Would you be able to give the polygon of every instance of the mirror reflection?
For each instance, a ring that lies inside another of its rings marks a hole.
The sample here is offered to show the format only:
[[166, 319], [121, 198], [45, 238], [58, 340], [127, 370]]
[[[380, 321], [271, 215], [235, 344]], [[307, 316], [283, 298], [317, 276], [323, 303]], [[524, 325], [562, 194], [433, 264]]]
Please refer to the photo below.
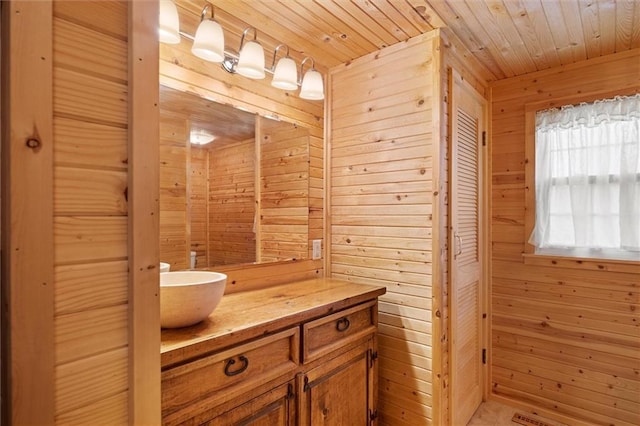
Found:
[[202, 98], [198, 95], [160, 86], [160, 260], [171, 264], [171, 270], [175, 270], [306, 258], [308, 254], [309, 130], [293, 124], [269, 119]]

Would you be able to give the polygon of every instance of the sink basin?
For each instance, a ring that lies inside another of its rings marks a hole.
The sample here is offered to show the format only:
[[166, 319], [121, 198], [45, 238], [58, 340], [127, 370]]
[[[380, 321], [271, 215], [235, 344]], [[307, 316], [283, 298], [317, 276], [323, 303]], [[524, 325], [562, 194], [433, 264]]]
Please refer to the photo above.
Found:
[[161, 328], [178, 328], [193, 325], [205, 319], [212, 313], [219, 303], [224, 293], [227, 278], [225, 274], [207, 271], [173, 271], [160, 273], [160, 294]]
[[165, 262], [160, 262], [160, 273], [167, 272], [171, 271], [170, 270], [170, 264]]

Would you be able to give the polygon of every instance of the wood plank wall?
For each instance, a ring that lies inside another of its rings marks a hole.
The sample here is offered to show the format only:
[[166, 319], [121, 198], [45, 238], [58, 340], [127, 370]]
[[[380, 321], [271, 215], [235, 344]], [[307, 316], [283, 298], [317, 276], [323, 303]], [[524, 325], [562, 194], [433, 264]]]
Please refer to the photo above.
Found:
[[189, 187], [189, 199], [190, 207], [189, 212], [190, 234], [191, 238], [190, 245], [190, 250], [196, 252], [196, 267], [201, 267], [209, 264], [208, 240], [209, 230], [209, 223], [208, 219], [209, 215], [208, 201], [209, 189], [209, 172], [208, 153], [206, 148], [200, 147], [192, 146], [190, 150], [191, 159], [190, 161], [191, 167], [189, 173], [190, 184]]
[[1, 106], [2, 214], [1, 286], [2, 360], [2, 402], [0, 424], [53, 424], [55, 411], [55, 354], [54, 311], [53, 156], [52, 80], [53, 76], [52, 3], [11, 1], [0, 2], [1, 60], [2, 69]]
[[262, 119], [264, 125], [260, 126], [260, 198], [259, 209], [260, 231], [260, 261], [275, 261], [289, 258], [300, 259], [307, 257], [309, 250], [309, 130], [293, 124]]
[[447, 246], [448, 214], [448, 69], [453, 67], [485, 97], [487, 72], [448, 31], [442, 30], [421, 36], [331, 70], [330, 94], [329, 163], [330, 270], [332, 276], [353, 281], [387, 286], [387, 294], [380, 300], [380, 408], [382, 424], [448, 424], [448, 250]]
[[330, 72], [329, 164], [330, 267], [332, 277], [356, 282], [386, 286], [387, 292], [379, 301], [379, 411], [381, 424], [407, 425], [432, 423], [432, 287], [433, 237], [432, 218], [433, 146], [434, 65], [433, 60], [434, 38], [432, 34], [418, 37], [334, 68]]
[[210, 183], [209, 188], [209, 233], [208, 242], [211, 265], [223, 265], [256, 262], [256, 242], [255, 223], [256, 219], [255, 156], [255, 137], [244, 141], [230, 142], [220, 145], [214, 144], [208, 151], [209, 165], [208, 174]]
[[54, 2], [53, 40], [54, 58], [54, 247], [55, 269], [55, 418], [57, 423], [78, 424], [96, 421], [107, 424], [125, 424], [128, 420], [128, 308], [127, 187], [128, 67], [127, 63], [128, 9], [127, 2]]
[[[323, 154], [324, 105], [323, 101], [307, 101], [299, 98], [297, 93], [289, 93], [271, 87], [269, 79], [258, 81], [227, 73], [218, 65], [206, 62], [191, 54], [191, 41], [183, 39], [179, 45], [160, 44], [160, 84], [179, 90], [187, 91], [201, 95], [217, 101], [243, 107], [250, 111], [266, 115], [274, 114], [283, 120], [309, 128], [311, 132], [309, 207], [309, 239], [322, 239], [324, 235]], [[231, 292], [317, 276], [323, 274], [323, 260], [299, 260], [292, 264], [265, 264], [250, 268], [233, 266], [217, 269], [226, 273], [229, 277], [227, 291]], [[202, 4], [188, 1], [177, 1], [182, 31], [193, 34], [199, 21]], [[216, 6], [216, 18], [223, 25], [228, 46], [238, 45], [241, 33], [247, 25]]]
[[188, 263], [190, 248], [190, 229], [187, 194], [188, 176], [188, 162], [191, 158], [188, 138], [189, 128], [187, 119], [183, 114], [163, 108], [161, 103], [160, 114], [160, 253], [160, 261], [170, 263], [172, 270], [188, 269], [190, 265]]
[[[325, 235], [324, 205], [325, 193], [324, 189], [325, 185], [324, 134], [324, 128], [309, 127], [309, 167], [308, 171], [309, 175], [308, 204], [308, 259], [312, 259], [312, 244], [313, 240], [321, 240], [322, 251], [324, 254], [324, 248], [326, 243], [323, 239]], [[323, 253], [322, 258], [326, 257]]]
[[492, 83], [492, 234], [492, 344], [491, 348], [492, 390], [494, 396], [506, 398], [572, 424], [580, 421], [602, 425], [640, 425], [640, 316], [639, 301], [640, 265], [636, 263], [618, 264], [613, 262], [542, 258], [530, 264], [523, 263], [523, 254], [528, 237], [524, 229], [525, 207], [525, 106], [530, 103], [545, 102], [547, 106], [564, 104], [569, 99], [601, 93], [640, 91], [640, 49]]

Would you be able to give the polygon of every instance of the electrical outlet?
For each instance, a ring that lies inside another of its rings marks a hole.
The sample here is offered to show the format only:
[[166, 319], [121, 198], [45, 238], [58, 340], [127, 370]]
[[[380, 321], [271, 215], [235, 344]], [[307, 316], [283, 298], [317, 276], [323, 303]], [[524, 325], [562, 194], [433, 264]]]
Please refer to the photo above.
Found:
[[320, 259], [322, 256], [321, 243], [321, 239], [317, 239], [312, 241], [312, 259], [315, 260]]

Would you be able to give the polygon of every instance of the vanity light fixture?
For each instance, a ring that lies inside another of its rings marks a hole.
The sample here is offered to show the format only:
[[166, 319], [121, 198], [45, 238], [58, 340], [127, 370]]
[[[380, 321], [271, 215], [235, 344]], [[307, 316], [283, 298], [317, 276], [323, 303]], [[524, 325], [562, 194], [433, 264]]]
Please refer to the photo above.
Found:
[[[257, 30], [253, 27], [248, 27], [243, 31], [240, 44], [239, 53], [229, 50], [225, 50], [223, 28], [214, 18], [214, 6], [207, 1], [201, 12], [201, 20], [194, 37], [179, 30], [179, 18], [177, 8], [173, 0], [160, 0], [159, 38], [162, 43], [178, 44], [181, 36], [194, 41], [191, 50], [194, 55], [209, 62], [220, 63], [227, 72], [234, 73], [253, 79], [264, 79], [266, 73], [273, 74], [272, 86], [283, 90], [292, 91], [301, 86], [300, 98], [308, 100], [324, 100], [323, 76], [316, 70], [313, 58], [305, 56], [300, 66], [300, 81], [298, 77], [295, 61], [289, 56], [289, 46], [280, 43], [274, 50], [273, 61], [270, 68], [265, 67], [264, 49], [257, 40]], [[311, 67], [302, 78], [303, 65], [310, 60]], [[286, 48], [285, 56], [276, 61], [277, 53], [281, 49]], [[245, 38], [250, 31], [253, 31], [253, 39], [245, 42]]]
[[203, 129], [192, 129], [190, 132], [190, 143], [196, 145], [204, 145], [209, 143], [215, 140], [215, 136], [209, 132]]

